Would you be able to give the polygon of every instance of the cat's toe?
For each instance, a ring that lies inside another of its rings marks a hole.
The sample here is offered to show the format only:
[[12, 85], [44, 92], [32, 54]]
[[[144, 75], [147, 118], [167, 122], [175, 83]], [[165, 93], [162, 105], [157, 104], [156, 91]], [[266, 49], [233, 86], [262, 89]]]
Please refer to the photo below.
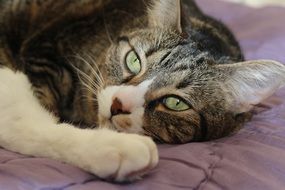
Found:
[[132, 181], [138, 179], [148, 172], [157, 165], [158, 161], [158, 153], [157, 148], [154, 142], [150, 138], [134, 134], [112, 133], [104, 139], [104, 146], [102, 146], [95, 151], [95, 156], [93, 156], [93, 163], [91, 168], [91, 172], [102, 178], [110, 181], [119, 182], [123, 182]]
[[158, 161], [158, 153], [157, 148], [154, 142], [149, 138], [136, 135], [136, 142], [133, 147], [132, 145], [132, 150], [127, 152], [129, 153], [124, 155], [123, 154], [121, 165], [116, 176], [115, 177], [115, 181], [119, 182], [128, 181], [132, 181], [138, 179], [139, 179], [144, 175], [146, 174], [157, 165]]
[[150, 138], [137, 135], [125, 134], [121, 134], [120, 142], [114, 142], [114, 146], [116, 146], [120, 159], [119, 161], [118, 168], [115, 173], [108, 177], [113, 181], [119, 182], [132, 181], [138, 179], [145, 174], [151, 169], [157, 165], [158, 161], [158, 155], [157, 148], [154, 142]]

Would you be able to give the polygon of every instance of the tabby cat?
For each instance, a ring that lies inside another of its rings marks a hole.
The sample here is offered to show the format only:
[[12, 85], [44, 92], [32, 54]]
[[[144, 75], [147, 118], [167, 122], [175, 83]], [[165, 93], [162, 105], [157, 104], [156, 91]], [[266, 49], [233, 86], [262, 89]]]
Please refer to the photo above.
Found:
[[158, 142], [175, 143], [184, 143], [192, 141], [203, 141], [226, 136], [237, 130], [250, 116], [250, 109], [272, 94], [285, 83], [285, 66], [274, 61], [262, 60], [245, 62], [239, 46], [232, 34], [223, 24], [203, 14], [193, 0], [80, 0], [76, 1], [38, 0], [2, 0], [0, 5], [0, 145], [4, 148], [24, 154], [51, 158], [75, 165], [102, 178], [119, 182], [136, 179], [154, 167], [159, 160], [156, 146], [149, 136]]

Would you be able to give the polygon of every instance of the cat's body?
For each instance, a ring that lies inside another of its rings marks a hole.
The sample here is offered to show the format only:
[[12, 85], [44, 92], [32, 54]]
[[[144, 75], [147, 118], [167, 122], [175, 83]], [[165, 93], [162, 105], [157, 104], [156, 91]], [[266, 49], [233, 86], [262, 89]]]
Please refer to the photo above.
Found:
[[[106, 130], [90, 130], [74, 129], [70, 126], [56, 129], [58, 122], [48, 111], [54, 115], [62, 122], [72, 123], [79, 127], [93, 128], [98, 127], [112, 128], [118, 131], [148, 135], [159, 141], [177, 143], [206, 140], [228, 135], [243, 124], [251, 107], [270, 95], [284, 83], [285, 69], [280, 63], [266, 61], [242, 63], [243, 57], [238, 44], [227, 28], [222, 24], [204, 15], [192, 0], [183, 0], [180, 10], [180, 1], [168, 0], [154, 0], [150, 1], [140, 0], [101, 0], [63, 1], [48, 0], [44, 1], [35, 0], [31, 1], [10, 0], [0, 3], [0, 65], [11, 69], [0, 69], [0, 97], [3, 101], [0, 105], [0, 117], [5, 116], [9, 119], [0, 119], [0, 145], [21, 153], [55, 158], [78, 166], [105, 178], [111, 175], [118, 181], [135, 178], [156, 165], [157, 155], [155, 145], [147, 138], [128, 134], [121, 134]], [[40, 148], [63, 137], [67, 138], [45, 153]], [[67, 158], [70, 153], [82, 154], [92, 148], [93, 143], [96, 148], [94, 152], [75, 159]], [[118, 155], [112, 152], [115, 146], [122, 157], [120, 163], [109, 168], [107, 163], [116, 160]], [[12, 133], [21, 125], [25, 126], [26, 136], [17, 137]], [[20, 98], [8, 95], [17, 93], [17, 85], [23, 86], [24, 95]], [[46, 133], [59, 133], [56, 137], [40, 136], [42, 127]], [[145, 153], [144, 160], [136, 157], [136, 146], [139, 152]], [[36, 104], [25, 114], [21, 115], [30, 104]], [[6, 112], [4, 107], [15, 105], [14, 101], [19, 103]], [[21, 147], [26, 143], [31, 143], [32, 149]], [[23, 73], [28, 77], [29, 81], [20, 73], [14, 74], [11, 70]], [[68, 144], [82, 150], [67, 149]], [[41, 108], [32, 92], [46, 109]], [[32, 118], [38, 112], [44, 112], [38, 117]], [[110, 160], [102, 159], [111, 153]], [[16, 80], [9, 87], [8, 80]], [[127, 164], [120, 168], [120, 164], [124, 163], [124, 158]], [[41, 121], [45, 116], [47, 121], [43, 124]], [[36, 130], [34, 125], [42, 125]], [[120, 138], [125, 146], [120, 146]], [[19, 140], [11, 142], [12, 137]], [[104, 134], [111, 137], [103, 138]], [[30, 82], [33, 91], [29, 89]], [[25, 102], [22, 107], [20, 102]], [[14, 127], [6, 129], [10, 125]], [[94, 136], [93, 142], [90, 136]], [[131, 141], [131, 147], [127, 147]]]

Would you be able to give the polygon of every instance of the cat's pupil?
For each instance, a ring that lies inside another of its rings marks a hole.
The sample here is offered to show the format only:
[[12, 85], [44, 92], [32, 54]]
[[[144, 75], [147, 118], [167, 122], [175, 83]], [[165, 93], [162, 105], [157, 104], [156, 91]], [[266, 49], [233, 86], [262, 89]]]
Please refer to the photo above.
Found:
[[180, 104], [180, 100], [177, 100], [176, 106], [178, 106]]

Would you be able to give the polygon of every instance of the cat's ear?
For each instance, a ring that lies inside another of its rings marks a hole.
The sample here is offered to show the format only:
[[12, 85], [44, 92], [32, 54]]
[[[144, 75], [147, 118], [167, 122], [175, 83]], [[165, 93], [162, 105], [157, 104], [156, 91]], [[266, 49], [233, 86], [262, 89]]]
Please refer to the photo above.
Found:
[[172, 29], [176, 30], [181, 33], [182, 32], [181, 21], [181, 4], [180, 0], [152, 0], [152, 3], [149, 8], [148, 13], [148, 17], [149, 25], [153, 27], [159, 27], [168, 29]]
[[237, 113], [241, 113], [249, 111], [256, 105], [260, 103], [267, 98], [273, 94], [280, 88], [285, 85], [285, 66], [280, 63], [275, 61], [265, 60], [258, 60], [254, 61], [249, 61], [232, 64], [222, 65], [218, 65], [217, 68], [222, 70], [223, 73], [226, 74], [226, 78], [225, 83], [222, 84], [222, 87], [226, 92], [228, 96], [227, 99], [231, 110]]

